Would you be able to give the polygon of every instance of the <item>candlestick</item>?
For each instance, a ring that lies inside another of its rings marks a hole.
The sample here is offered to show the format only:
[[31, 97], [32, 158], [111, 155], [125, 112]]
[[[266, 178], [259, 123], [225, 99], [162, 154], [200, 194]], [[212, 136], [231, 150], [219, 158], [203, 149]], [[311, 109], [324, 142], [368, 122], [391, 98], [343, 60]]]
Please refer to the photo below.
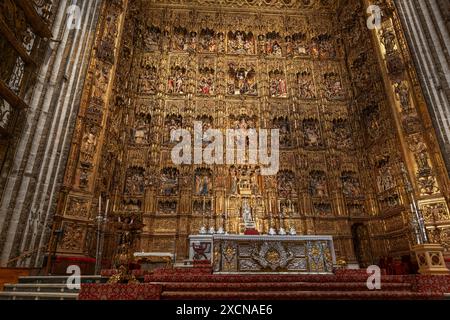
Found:
[[109, 209], [109, 205], [110, 201], [108, 198], [106, 204], [105, 218], [105, 220], [108, 215]]

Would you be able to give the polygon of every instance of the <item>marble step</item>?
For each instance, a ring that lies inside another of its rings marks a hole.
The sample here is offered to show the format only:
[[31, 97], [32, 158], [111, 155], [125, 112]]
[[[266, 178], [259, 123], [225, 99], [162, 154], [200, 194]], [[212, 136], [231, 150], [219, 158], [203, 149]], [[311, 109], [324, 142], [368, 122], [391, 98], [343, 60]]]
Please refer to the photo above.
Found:
[[[219, 291], [226, 292], [245, 292], [298, 291], [329, 291], [336, 292], [341, 291], [345, 292], [350, 291], [360, 291], [365, 292], [369, 291], [366, 283], [361, 282], [349, 283], [334, 282], [329, 283], [297, 282], [286, 283], [280, 282], [250, 283], [212, 283], [190, 282], [150, 282], [155, 284], [159, 284], [163, 286], [163, 290], [173, 292], [177, 291], [198, 292], [200, 291], [205, 292]], [[412, 285], [409, 283], [384, 283], [382, 286], [382, 292], [393, 291], [412, 292]]]
[[194, 292], [164, 291], [161, 297], [164, 300], [331, 300], [382, 300], [415, 300], [438, 299], [443, 299], [442, 295], [426, 293], [421, 293], [398, 291], [372, 291], [368, 292], [358, 291], [334, 292], [326, 291], [283, 291], [261, 292]]
[[7, 284], [3, 287], [5, 292], [34, 292], [57, 293], [77, 293], [80, 291], [77, 289], [70, 289], [64, 284], [46, 284], [40, 283], [42, 284], [30, 283], [31, 284], [25, 283], [20, 283], [18, 284]]
[[[27, 277], [19, 277], [19, 283], [22, 284], [66, 284], [69, 277], [70, 276], [29, 276]], [[105, 278], [100, 277], [102, 276], [81, 276], [81, 283], [100, 283], [105, 282], [108, 280]]]
[[45, 292], [0, 292], [0, 300], [78, 300], [78, 293], [67, 293]]

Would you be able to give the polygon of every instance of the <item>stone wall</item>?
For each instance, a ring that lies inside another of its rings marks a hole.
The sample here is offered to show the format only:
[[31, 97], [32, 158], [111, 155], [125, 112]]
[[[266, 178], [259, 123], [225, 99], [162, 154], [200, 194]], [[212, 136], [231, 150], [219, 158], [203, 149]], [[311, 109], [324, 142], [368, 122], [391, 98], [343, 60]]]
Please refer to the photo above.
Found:
[[450, 47], [449, 26], [449, 13], [450, 5], [447, 1], [435, 0], [424, 1], [418, 0], [396, 0], [395, 2], [404, 27], [404, 31], [411, 49], [414, 62], [433, 121], [441, 148], [445, 159], [447, 169], [450, 173], [450, 75], [448, 61], [450, 61], [449, 51]]

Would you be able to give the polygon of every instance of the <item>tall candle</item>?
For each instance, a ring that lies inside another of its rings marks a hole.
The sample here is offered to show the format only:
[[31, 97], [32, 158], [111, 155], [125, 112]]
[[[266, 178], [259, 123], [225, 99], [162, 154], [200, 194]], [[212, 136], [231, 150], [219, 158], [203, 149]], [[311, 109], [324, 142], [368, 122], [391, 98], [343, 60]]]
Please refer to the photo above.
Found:
[[101, 195], [99, 197], [99, 207], [98, 205], [99, 210], [99, 214], [101, 214], [101, 206], [102, 202]]
[[225, 200], [225, 217], [226, 221], [228, 218], [227, 203], [226, 198]]
[[109, 208], [109, 204], [110, 200], [108, 198], [106, 204], [106, 205], [105, 220], [108, 215]]

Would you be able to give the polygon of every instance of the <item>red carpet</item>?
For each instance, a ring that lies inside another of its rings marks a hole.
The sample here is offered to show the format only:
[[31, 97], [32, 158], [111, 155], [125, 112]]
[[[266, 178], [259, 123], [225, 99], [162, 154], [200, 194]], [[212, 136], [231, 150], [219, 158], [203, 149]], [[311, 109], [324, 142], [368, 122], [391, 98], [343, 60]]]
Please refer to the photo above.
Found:
[[210, 269], [201, 268], [195, 269], [165, 269], [157, 270], [153, 274], [145, 276], [145, 283], [134, 285], [120, 285], [92, 284], [83, 285], [80, 295], [80, 300], [160, 300], [202, 300], [206, 299], [221, 300], [308, 300], [339, 299], [443, 299], [443, 293], [450, 292], [450, 276], [422, 276], [418, 275], [402, 276], [382, 276], [382, 290], [370, 291], [367, 287], [366, 282], [368, 277], [363, 271], [343, 271], [330, 275], [283, 275], [279, 274], [271, 275], [213, 275]]

